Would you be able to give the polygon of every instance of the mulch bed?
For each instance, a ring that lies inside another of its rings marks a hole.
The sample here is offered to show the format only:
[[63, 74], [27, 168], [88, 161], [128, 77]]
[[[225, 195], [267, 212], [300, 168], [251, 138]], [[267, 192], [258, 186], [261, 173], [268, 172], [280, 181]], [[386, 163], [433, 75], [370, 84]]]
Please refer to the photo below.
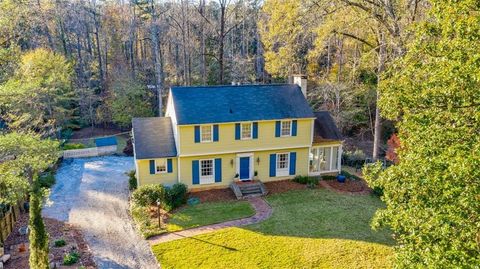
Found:
[[233, 192], [230, 188], [226, 188], [222, 189], [215, 189], [202, 191], [194, 192], [189, 193], [189, 198], [191, 197], [195, 197], [199, 198], [201, 203], [208, 202], [230, 201], [232, 201], [237, 200]]
[[368, 186], [365, 181], [361, 180], [352, 180], [348, 179], [343, 183], [339, 182], [336, 180], [324, 180], [323, 182], [325, 183], [336, 191], [343, 193], [369, 193], [371, 190]]
[[[74, 265], [68, 267], [66, 266], [61, 268], [78, 268], [81, 264], [86, 268], [96, 268], [91, 251], [86, 243], [80, 230], [70, 224], [48, 218], [43, 219], [49, 235], [49, 243], [50, 247], [49, 252], [50, 260], [61, 265], [63, 261], [63, 256], [71, 250], [77, 251], [80, 255], [79, 261]], [[28, 235], [21, 235], [18, 230], [20, 228], [28, 225], [28, 214], [24, 212], [16, 223], [13, 231], [4, 243], [5, 253], [12, 255], [11, 259], [5, 264], [5, 269], [18, 269], [29, 268], [28, 261]], [[61, 239], [66, 240], [66, 245], [62, 247], [54, 247], [54, 241]], [[19, 252], [19, 249], [23, 244], [27, 250], [23, 252]]]
[[298, 183], [290, 180], [280, 180], [282, 181], [265, 182], [264, 184], [269, 194], [283, 193], [288, 191], [295, 190], [303, 190], [307, 189], [307, 185]]

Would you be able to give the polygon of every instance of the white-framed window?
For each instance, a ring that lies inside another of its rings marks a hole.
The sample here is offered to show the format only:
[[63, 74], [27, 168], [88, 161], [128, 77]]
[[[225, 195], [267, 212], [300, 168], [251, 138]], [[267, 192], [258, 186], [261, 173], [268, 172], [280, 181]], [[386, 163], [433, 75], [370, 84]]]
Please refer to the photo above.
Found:
[[165, 173], [167, 172], [167, 163], [165, 159], [161, 159], [159, 160], [155, 160], [155, 170], [156, 174]]
[[252, 127], [252, 123], [241, 123], [241, 139], [244, 140], [252, 139], [252, 133], [253, 129]]
[[279, 176], [285, 176], [289, 175], [289, 153], [277, 153], [276, 160], [276, 175]]
[[199, 174], [200, 172], [200, 184], [205, 184], [214, 183], [214, 170], [215, 172], [214, 165], [214, 160], [212, 159], [204, 159], [206, 160], [201, 160], [199, 161], [200, 169]]
[[309, 171], [312, 173], [336, 172], [340, 170], [340, 146], [323, 146], [319, 147], [312, 147], [309, 158]]
[[293, 123], [289, 120], [287, 121], [281, 121], [281, 136], [291, 136], [291, 123]]
[[201, 142], [212, 142], [213, 130], [213, 125], [202, 125], [200, 128], [200, 134]]

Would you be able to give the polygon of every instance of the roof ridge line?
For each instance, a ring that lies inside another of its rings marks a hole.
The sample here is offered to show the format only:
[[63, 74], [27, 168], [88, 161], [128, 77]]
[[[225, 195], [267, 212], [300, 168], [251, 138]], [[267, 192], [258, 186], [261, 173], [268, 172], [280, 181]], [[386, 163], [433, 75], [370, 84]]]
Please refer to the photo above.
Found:
[[258, 87], [273, 86], [281, 86], [294, 85], [298, 86], [297, 84], [283, 83], [273, 83], [269, 84], [251, 84], [231, 85], [227, 85], [229, 84], [221, 85], [205, 85], [185, 86], [170, 86], [171, 90], [173, 88], [211, 88], [230, 87], [250, 87], [254, 86]]

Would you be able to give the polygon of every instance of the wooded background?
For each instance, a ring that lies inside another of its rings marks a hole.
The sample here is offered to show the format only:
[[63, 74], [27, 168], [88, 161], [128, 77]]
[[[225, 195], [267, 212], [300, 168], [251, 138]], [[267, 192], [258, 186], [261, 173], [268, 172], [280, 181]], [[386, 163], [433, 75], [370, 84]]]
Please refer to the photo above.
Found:
[[[405, 45], [411, 37], [408, 31], [410, 25], [421, 19], [428, 3], [421, 0], [396, 1], [344, 0], [261, 1], [257, 0], [198, 0], [194, 1], [120, 0], [113, 1], [77, 0], [2, 0], [0, 7], [0, 120], [14, 130], [33, 130], [48, 136], [68, 136], [72, 130], [88, 126], [116, 126], [129, 129], [132, 117], [158, 115], [158, 110], [163, 111], [165, 100], [158, 102], [158, 92], [165, 97], [169, 86], [176, 85], [215, 85], [236, 82], [245, 84], [258, 83], [287, 82], [288, 76], [297, 73], [307, 74], [309, 79], [308, 99], [314, 110], [330, 110], [347, 141], [364, 142], [360, 147], [376, 158], [393, 130], [392, 124], [381, 120], [376, 104], [378, 98], [377, 85], [386, 66], [406, 51]], [[50, 69], [59, 71], [52, 75]]]

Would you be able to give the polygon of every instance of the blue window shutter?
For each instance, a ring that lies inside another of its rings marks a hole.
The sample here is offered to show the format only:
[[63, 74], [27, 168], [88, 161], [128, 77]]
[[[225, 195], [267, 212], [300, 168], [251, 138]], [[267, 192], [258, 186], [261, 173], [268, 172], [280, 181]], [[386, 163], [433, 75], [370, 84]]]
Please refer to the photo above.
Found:
[[235, 140], [240, 140], [240, 123], [236, 123], [235, 126]]
[[275, 177], [276, 175], [276, 154], [270, 154], [270, 174], [269, 172], [270, 177]]
[[217, 158], [216, 160], [215, 158], [215, 182], [221, 182], [222, 176], [222, 160], [221, 158]]
[[257, 139], [258, 137], [258, 122], [253, 122], [253, 133], [252, 131], [253, 135], [253, 139]]
[[195, 126], [194, 129], [195, 127], [194, 140], [195, 138], [195, 143], [199, 143], [200, 141], [200, 126]]
[[150, 160], [149, 162], [150, 166], [150, 174], [155, 174], [155, 162], [154, 160]]
[[213, 141], [219, 141], [219, 126], [217, 125], [213, 125]]
[[276, 121], [275, 130], [275, 135], [276, 137], [280, 137], [281, 126], [281, 122], [280, 121]]
[[297, 136], [297, 120], [292, 120], [292, 124], [291, 128], [292, 128], [291, 132], [292, 136]]
[[192, 184], [199, 184], [199, 162], [198, 160], [194, 160], [193, 162], [192, 160]]
[[289, 174], [291, 175], [295, 175], [296, 171], [296, 152], [290, 152], [290, 157]]
[[168, 173], [172, 173], [173, 171], [172, 159], [167, 159], [167, 171]]

